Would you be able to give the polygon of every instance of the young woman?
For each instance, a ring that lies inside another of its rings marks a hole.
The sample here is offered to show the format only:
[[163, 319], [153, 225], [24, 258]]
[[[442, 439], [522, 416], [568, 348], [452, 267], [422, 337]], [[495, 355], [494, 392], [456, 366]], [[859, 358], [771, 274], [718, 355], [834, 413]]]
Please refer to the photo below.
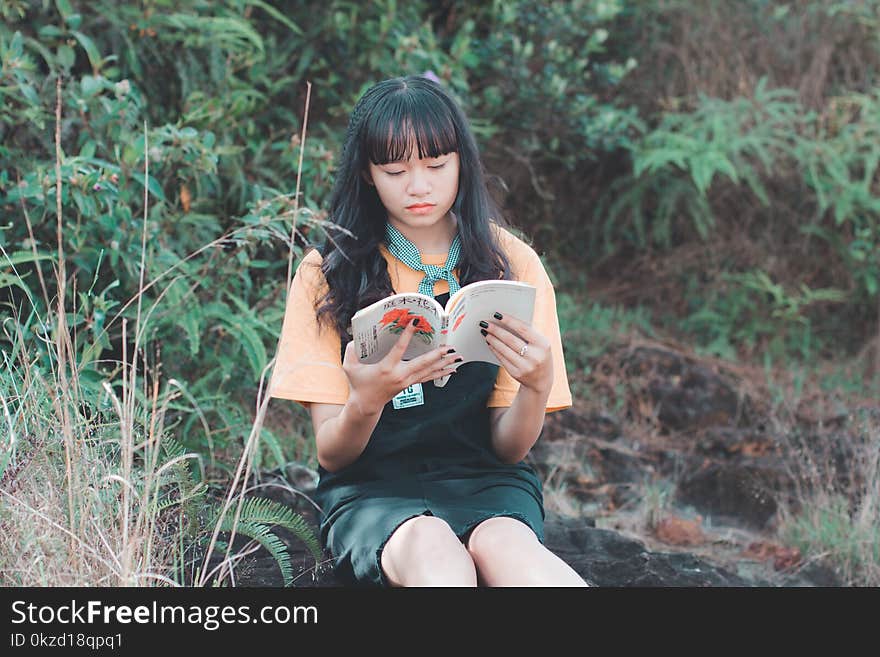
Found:
[[[523, 460], [541, 432], [545, 413], [571, 406], [552, 285], [535, 251], [503, 227], [490, 201], [476, 144], [462, 111], [441, 86], [425, 78], [416, 76], [384, 80], [367, 91], [353, 109], [328, 211], [333, 225], [323, 246], [306, 254], [298, 267], [288, 297], [279, 350], [269, 394], [297, 401], [310, 410], [316, 439], [320, 478], [314, 498], [322, 509], [321, 540], [334, 556], [336, 574], [357, 583], [383, 586], [486, 585], [585, 586], [584, 579], [543, 545], [543, 499], [537, 475]], [[482, 324], [484, 337], [501, 364], [467, 362], [443, 346], [406, 362], [401, 358], [418, 327], [410, 323], [394, 348], [379, 364], [360, 364], [349, 335], [350, 319], [358, 309], [394, 293], [423, 291], [444, 305], [459, 287], [475, 281], [501, 278], [525, 281], [537, 287], [533, 325], [499, 314]], [[435, 387], [431, 380], [450, 375], [445, 387]]]

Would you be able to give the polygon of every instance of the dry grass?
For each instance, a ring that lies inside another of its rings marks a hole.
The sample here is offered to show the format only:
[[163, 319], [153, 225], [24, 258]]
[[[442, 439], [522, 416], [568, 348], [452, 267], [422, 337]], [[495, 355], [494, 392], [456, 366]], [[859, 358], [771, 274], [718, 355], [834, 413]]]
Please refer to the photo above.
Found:
[[780, 534], [786, 542], [799, 548], [802, 552], [826, 563], [838, 573], [845, 584], [853, 586], [880, 586], [880, 417], [875, 409], [864, 409], [853, 413], [846, 428], [791, 435], [787, 442], [787, 460], [796, 487], [791, 499], [784, 500], [780, 508]]
[[[33, 377], [18, 399], [7, 400], [19, 410], [8, 416], [11, 437], [23, 429], [13, 447], [14, 451], [0, 482], [0, 525], [0, 586], [138, 586], [173, 582], [168, 577], [175, 556], [174, 544], [162, 535], [159, 512], [149, 512], [152, 505], [144, 497], [144, 483], [123, 480], [118, 425], [98, 427], [71, 411], [69, 417], [75, 418], [68, 432], [63, 431], [52, 415], [46, 412], [49, 383]], [[69, 472], [63, 457], [63, 436], [65, 432], [79, 445]], [[69, 515], [68, 499], [72, 501], [73, 515]], [[9, 454], [9, 443], [5, 443], [5, 454]]]
[[[38, 359], [18, 315], [3, 321], [2, 329], [15, 348], [11, 355], [4, 352], [0, 388], [3, 431], [0, 435], [0, 586], [126, 586], [235, 584], [234, 569], [241, 556], [231, 550], [269, 399], [263, 384], [271, 360], [261, 378], [255, 418], [218, 518], [206, 538], [188, 501], [203, 491], [191, 480], [187, 486], [184, 464], [200, 462], [200, 456], [167, 449], [164, 415], [171, 401], [180, 396], [178, 382], [169, 379], [160, 390], [161, 362], [151, 371], [146, 362], [146, 319], [154, 309], [142, 310], [143, 293], [172, 272], [176, 265], [149, 282], [144, 280], [149, 193], [145, 184], [139, 290], [104, 327], [106, 332], [129, 306], [137, 304], [132, 337], [126, 319], [121, 319], [123, 358], [116, 366], [121, 378], [103, 382], [101, 400], [88, 396], [80, 382], [75, 339], [66, 322], [68, 297], [76, 299], [75, 278], [69, 295], [63, 244], [63, 220], [60, 185], [56, 185], [57, 253], [55, 276], [58, 293], [51, 302], [41, 270], [37, 269], [47, 315], [36, 319], [50, 353], [51, 372], [44, 378], [37, 366]], [[61, 80], [56, 87], [56, 180], [60, 180]], [[218, 564], [220, 525], [230, 513], [236, 518], [231, 531], [223, 536], [228, 546]], [[186, 257], [185, 261], [227, 240], [231, 235], [225, 235]], [[192, 550], [202, 537], [210, 540], [208, 550]], [[23, 201], [21, 210], [32, 236], [32, 227]], [[297, 183], [299, 189], [302, 164], [300, 160]], [[147, 159], [143, 176], [150, 177]], [[0, 255], [12, 263], [1, 246]], [[29, 297], [34, 313], [38, 305]]]

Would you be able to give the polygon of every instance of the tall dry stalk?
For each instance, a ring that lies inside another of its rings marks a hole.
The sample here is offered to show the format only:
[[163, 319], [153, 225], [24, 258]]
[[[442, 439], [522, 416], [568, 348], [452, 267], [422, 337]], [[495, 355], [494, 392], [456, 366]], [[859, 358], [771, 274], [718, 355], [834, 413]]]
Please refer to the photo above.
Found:
[[[66, 288], [66, 272], [63, 243], [62, 185], [61, 172], [61, 156], [62, 80], [60, 74], [56, 81], [55, 134], [55, 181], [56, 203], [56, 229], [58, 256], [58, 268], [55, 273], [58, 287], [57, 302], [57, 319], [55, 349], [58, 366], [57, 376], [59, 381], [58, 394], [53, 396], [64, 436], [65, 461], [68, 484], [68, 507], [70, 528], [72, 533], [75, 519], [73, 494], [78, 488], [78, 480], [75, 476], [74, 459], [78, 456], [75, 453], [76, 443], [73, 438], [69, 408], [65, 398], [72, 388], [68, 385], [66, 368], [69, 358], [72, 358], [75, 372], [75, 357], [67, 345], [68, 328], [66, 324], [65, 302]], [[75, 547], [71, 544], [71, 551]]]
[[[261, 374], [257, 398], [256, 415], [237, 466], [234, 477], [212, 533], [210, 542], [197, 584], [202, 587], [216, 570], [218, 579], [222, 581], [224, 577], [231, 574], [232, 557], [231, 552], [245, 497], [247, 481], [253, 466], [253, 462], [270, 397], [265, 393], [264, 386], [266, 372], [274, 365], [278, 349], [276, 344], [276, 354], [267, 364]], [[300, 147], [289, 249], [287, 278], [285, 290], [290, 290], [293, 272], [293, 247], [299, 210], [300, 193], [303, 159], [305, 150], [310, 100], [311, 85], [308, 81], [303, 122], [300, 141]], [[233, 503], [233, 497], [237, 502], [231, 532], [224, 558], [220, 565], [216, 568], [209, 570], [208, 566], [219, 536], [221, 524]]]

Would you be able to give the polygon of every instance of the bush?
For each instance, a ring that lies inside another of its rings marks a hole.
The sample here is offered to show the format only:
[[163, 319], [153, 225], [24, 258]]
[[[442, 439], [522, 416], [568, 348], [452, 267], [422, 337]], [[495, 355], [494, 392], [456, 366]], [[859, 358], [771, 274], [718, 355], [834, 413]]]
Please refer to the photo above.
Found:
[[[334, 162], [350, 108], [366, 86], [388, 75], [432, 71], [464, 102], [481, 137], [503, 143], [520, 159], [573, 164], [585, 149], [595, 151], [618, 130], [615, 111], [590, 92], [594, 79], [609, 88], [624, 69], [595, 61], [607, 33], [601, 28], [621, 10], [618, 3], [583, 2], [549, 7], [536, 3], [493, 3], [461, 9], [424, 3], [288, 3], [283, 10], [261, 0], [189, 0], [169, 6], [64, 1], [55, 4], [17, 3], [6, 6], [0, 38], [3, 149], [0, 153], [0, 207], [17, 219], [0, 233], [8, 267], [0, 283], [10, 307], [27, 309], [15, 320], [24, 335], [52, 335], [34, 319], [45, 314], [54, 291], [50, 280], [42, 301], [35, 275], [37, 264], [57, 257], [54, 122], [57, 82], [61, 80], [61, 247], [70, 260], [76, 294], [68, 300], [82, 379], [92, 400], [101, 398], [100, 382], [131, 347], [131, 333], [123, 344], [122, 321], [134, 324], [138, 307], [148, 309], [142, 331], [161, 351], [162, 373], [178, 381], [188, 403], [172, 407], [180, 416], [180, 441], [187, 447], [209, 453], [234, 448], [248, 423], [246, 405], [274, 350], [284, 305], [289, 251], [297, 258], [306, 239], [320, 242]], [[306, 80], [312, 82], [311, 123], [302, 160], [301, 197], [292, 194], [300, 155]], [[265, 456], [280, 466], [295, 447], [267, 431]], [[548, 125], [528, 119], [544, 109], [549, 98], [561, 121]], [[39, 371], [50, 372], [47, 350], [37, 341]], [[138, 304], [129, 303], [142, 275], [148, 287]], [[610, 124], [587, 120], [603, 111]], [[140, 269], [141, 245], [147, 244], [143, 273]], [[527, 83], [535, 78], [547, 81], [540, 88]]]

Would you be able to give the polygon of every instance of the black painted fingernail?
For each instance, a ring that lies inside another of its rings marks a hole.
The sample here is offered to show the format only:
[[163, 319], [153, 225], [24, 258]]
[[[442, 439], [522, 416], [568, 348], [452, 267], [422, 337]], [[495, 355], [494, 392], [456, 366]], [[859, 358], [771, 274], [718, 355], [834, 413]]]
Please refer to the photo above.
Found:
[[412, 323], [414, 326], [418, 326], [419, 324], [419, 320], [420, 319], [417, 318], [413, 319]]
[[462, 362], [463, 360], [464, 359], [460, 357], [458, 358], [453, 362]]
[[501, 313], [497, 312], [495, 312], [493, 316], [494, 316], [494, 318], [499, 320], [503, 319], [503, 317]]
[[455, 351], [455, 349], [450, 349], [445, 353], [447, 354], [454, 353]]
[[487, 336], [487, 331], [485, 329], [481, 329], [481, 331], [480, 331], [483, 336]]
[[485, 321], [480, 321], [478, 325], [484, 328], [488, 328], [488, 323]]

